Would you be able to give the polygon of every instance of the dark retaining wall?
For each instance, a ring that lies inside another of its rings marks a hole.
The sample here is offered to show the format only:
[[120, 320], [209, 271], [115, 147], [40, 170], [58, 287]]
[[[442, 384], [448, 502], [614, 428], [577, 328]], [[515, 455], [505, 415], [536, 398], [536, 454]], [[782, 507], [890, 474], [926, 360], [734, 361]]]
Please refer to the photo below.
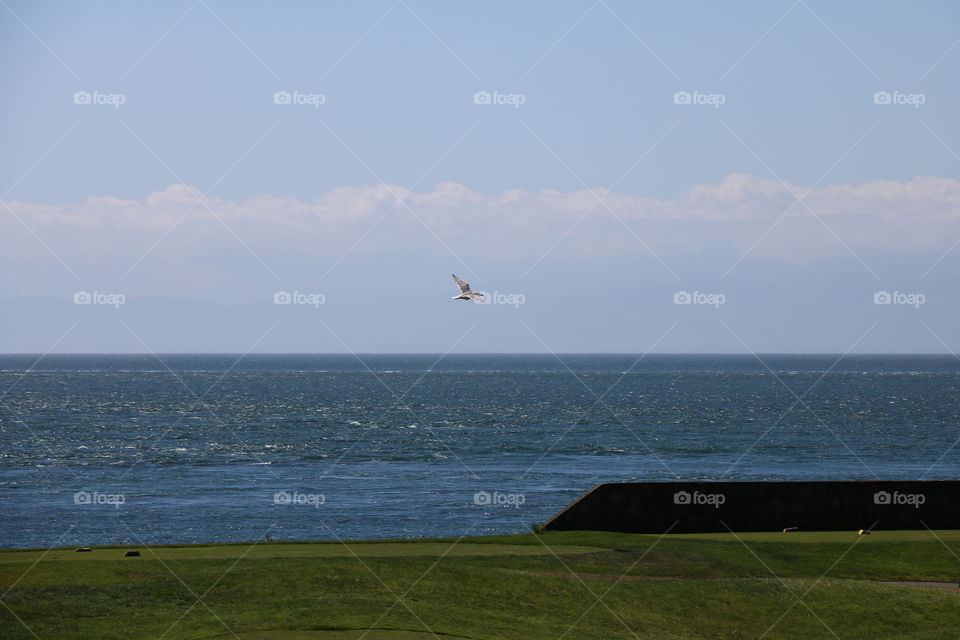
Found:
[[960, 529], [960, 481], [824, 481], [820, 482], [668, 482], [600, 484], [545, 523], [546, 530], [590, 530], [661, 534], [670, 529], [672, 533], [740, 531], [779, 531], [790, 526], [804, 530], [915, 529]]

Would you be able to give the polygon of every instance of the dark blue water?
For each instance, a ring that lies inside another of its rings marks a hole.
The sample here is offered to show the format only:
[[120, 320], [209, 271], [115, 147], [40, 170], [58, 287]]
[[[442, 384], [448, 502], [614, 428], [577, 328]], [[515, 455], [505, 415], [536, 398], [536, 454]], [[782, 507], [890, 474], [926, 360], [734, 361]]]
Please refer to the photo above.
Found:
[[935, 479], [960, 478], [960, 362], [951, 356], [765, 356], [648, 356], [637, 363], [637, 356], [461, 355], [344, 356], [312, 355], [178, 355], [174, 356], [48, 356], [35, 363], [37, 356], [0, 356], [0, 433], [0, 546], [21, 547], [60, 544], [153, 543], [257, 540], [269, 533], [280, 540], [436, 536], [522, 531], [548, 517], [594, 484], [609, 481], [695, 479]]

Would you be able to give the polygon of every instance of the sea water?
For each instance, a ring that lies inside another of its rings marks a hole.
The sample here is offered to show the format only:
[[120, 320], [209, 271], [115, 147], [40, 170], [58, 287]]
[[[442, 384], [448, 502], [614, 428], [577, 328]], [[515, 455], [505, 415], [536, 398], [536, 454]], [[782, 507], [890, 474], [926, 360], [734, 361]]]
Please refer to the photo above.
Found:
[[520, 532], [548, 518], [585, 491], [601, 482], [695, 480], [958, 479], [960, 472], [960, 362], [952, 356], [721, 355], [448, 355], [96, 355], [0, 356], [0, 545], [7, 547], [231, 541], [393, 538]]

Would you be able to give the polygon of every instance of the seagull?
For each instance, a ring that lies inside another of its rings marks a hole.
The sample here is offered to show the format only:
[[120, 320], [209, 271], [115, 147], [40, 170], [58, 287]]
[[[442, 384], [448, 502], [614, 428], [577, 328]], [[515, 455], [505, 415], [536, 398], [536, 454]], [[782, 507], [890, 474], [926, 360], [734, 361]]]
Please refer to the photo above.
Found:
[[455, 274], [451, 274], [453, 278], [460, 290], [460, 294], [451, 298], [455, 300], [472, 300], [476, 302], [483, 302], [485, 299], [484, 294], [472, 292], [468, 283], [460, 279]]

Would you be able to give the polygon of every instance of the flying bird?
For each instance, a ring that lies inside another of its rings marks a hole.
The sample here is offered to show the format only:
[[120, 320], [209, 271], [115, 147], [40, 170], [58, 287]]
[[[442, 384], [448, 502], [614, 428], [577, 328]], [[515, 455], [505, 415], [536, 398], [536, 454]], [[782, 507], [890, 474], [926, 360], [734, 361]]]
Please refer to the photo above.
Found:
[[476, 302], [483, 302], [485, 299], [484, 295], [480, 293], [472, 292], [468, 283], [460, 279], [454, 273], [452, 276], [459, 289], [460, 293], [459, 295], [453, 297], [454, 300], [472, 300]]

